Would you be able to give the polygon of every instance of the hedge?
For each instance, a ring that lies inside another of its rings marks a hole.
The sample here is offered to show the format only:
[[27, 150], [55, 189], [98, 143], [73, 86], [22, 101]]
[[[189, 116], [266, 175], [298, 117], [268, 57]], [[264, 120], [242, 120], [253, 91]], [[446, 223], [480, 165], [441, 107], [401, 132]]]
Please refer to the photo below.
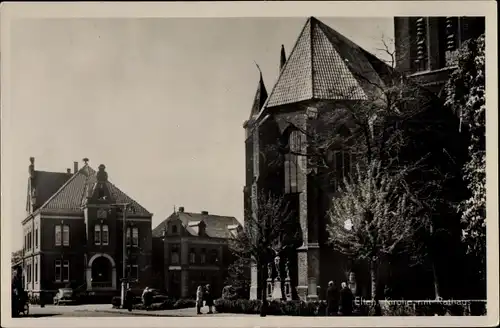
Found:
[[[155, 296], [153, 299], [153, 303], [146, 309], [142, 303], [141, 297], [134, 297], [133, 308], [139, 310], [164, 310], [179, 309], [195, 307], [196, 305], [196, 301], [191, 299], [181, 299], [177, 300], [171, 299], [165, 296]], [[119, 308], [121, 303], [121, 298], [117, 296], [113, 298], [111, 303], [113, 308]]]
[[[476, 315], [484, 315], [486, 312], [485, 302], [471, 302], [469, 307], [465, 305], [459, 304], [436, 303], [432, 304], [413, 304], [409, 302], [380, 302], [380, 313], [384, 316], [424, 316], [445, 315], [459, 316]], [[303, 301], [273, 301], [268, 301], [267, 315], [307, 316], [322, 316], [326, 315], [326, 301], [320, 301], [307, 302]], [[225, 313], [259, 314], [262, 304], [260, 300], [237, 300], [217, 299], [215, 302], [215, 308], [218, 313]], [[362, 304], [354, 307], [353, 315], [360, 316], [374, 316], [376, 312], [374, 306], [368, 302]]]

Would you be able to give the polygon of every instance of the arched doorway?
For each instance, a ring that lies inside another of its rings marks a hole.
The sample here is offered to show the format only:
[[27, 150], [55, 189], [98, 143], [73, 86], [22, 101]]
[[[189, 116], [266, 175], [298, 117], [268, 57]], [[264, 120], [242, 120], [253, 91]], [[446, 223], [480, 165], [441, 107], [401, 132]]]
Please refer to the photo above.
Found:
[[110, 261], [102, 256], [95, 259], [92, 265], [91, 270], [92, 276], [91, 276], [93, 287], [112, 287], [112, 265]]
[[96, 254], [89, 260], [87, 268], [87, 290], [104, 289], [116, 289], [116, 271], [115, 262], [111, 256], [104, 253]]

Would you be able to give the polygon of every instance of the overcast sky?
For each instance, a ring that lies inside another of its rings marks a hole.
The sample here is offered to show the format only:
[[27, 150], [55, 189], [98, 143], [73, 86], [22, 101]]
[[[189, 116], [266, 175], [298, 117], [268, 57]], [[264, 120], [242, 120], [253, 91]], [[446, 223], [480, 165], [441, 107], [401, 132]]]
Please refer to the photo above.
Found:
[[[153, 213], [153, 227], [173, 212], [174, 207], [184, 206], [187, 211], [197, 212], [205, 210], [215, 214], [235, 216], [241, 221], [243, 216], [244, 152], [244, 131], [241, 124], [248, 117], [259, 76], [254, 60], [260, 65], [269, 93], [277, 77], [280, 48], [283, 43], [288, 55], [307, 18], [268, 18], [166, 19], [66, 19], [24, 20], [13, 23], [11, 38], [11, 107], [7, 108], [9, 120], [1, 122], [11, 147], [3, 148], [9, 160], [3, 163], [2, 177], [10, 186], [8, 201], [3, 204], [3, 219], [13, 220], [14, 248], [22, 247], [21, 220], [26, 217], [25, 208], [29, 156], [35, 157], [35, 168], [40, 170], [64, 172], [76, 162], [87, 156], [93, 169], [105, 163], [111, 181]], [[382, 39], [393, 40], [393, 17], [387, 18], [319, 18], [324, 22], [363, 47], [381, 57]]]

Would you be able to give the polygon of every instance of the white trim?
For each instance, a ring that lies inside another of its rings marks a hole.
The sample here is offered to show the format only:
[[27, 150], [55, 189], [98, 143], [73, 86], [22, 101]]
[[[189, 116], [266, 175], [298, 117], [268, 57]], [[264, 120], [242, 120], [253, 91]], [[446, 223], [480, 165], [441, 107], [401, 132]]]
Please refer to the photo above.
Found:
[[115, 268], [116, 266], [116, 264], [113, 258], [109, 255], [105, 253], [95, 253], [90, 259], [87, 266], [91, 268], [94, 260], [99, 257], [106, 257], [109, 261], [110, 259], [111, 265], [112, 263], [112, 268]]

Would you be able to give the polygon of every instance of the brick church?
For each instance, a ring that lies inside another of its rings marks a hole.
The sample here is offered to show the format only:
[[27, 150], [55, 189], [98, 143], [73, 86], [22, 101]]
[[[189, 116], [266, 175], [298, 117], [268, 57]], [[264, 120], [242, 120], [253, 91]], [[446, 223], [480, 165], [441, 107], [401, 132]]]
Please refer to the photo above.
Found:
[[[356, 286], [356, 296], [370, 297], [370, 284], [366, 268], [333, 251], [327, 244], [326, 215], [331, 200], [335, 195], [335, 184], [350, 172], [355, 163], [355, 155], [331, 147], [328, 151], [328, 157], [338, 169], [333, 180], [324, 181], [318, 179], [316, 170], [301, 153], [306, 153], [310, 136], [305, 133], [317, 125], [315, 121], [321, 121], [322, 114], [340, 109], [346, 103], [371, 99], [376, 91], [370, 85], [383, 85], [391, 68], [385, 63], [316, 18], [310, 16], [303, 27], [288, 57], [282, 46], [279, 76], [268, 94], [261, 74], [249, 118], [244, 124], [246, 136], [246, 180], [244, 190], [244, 200], [245, 210], [255, 213], [257, 193], [270, 191], [283, 196], [290, 204], [296, 214], [296, 219], [302, 230], [302, 246], [289, 256], [291, 284], [301, 299], [324, 299], [328, 281], [333, 280], [339, 285], [341, 281], [349, 281]], [[412, 76], [438, 97], [450, 71], [455, 65], [454, 56], [461, 43], [484, 32], [484, 20], [472, 18], [439, 18], [414, 17], [410, 18], [394, 18], [397, 68]], [[432, 275], [427, 268], [410, 268], [406, 265], [400, 265], [401, 269], [392, 275], [404, 285], [416, 286], [410, 294], [405, 294], [406, 299], [421, 299], [432, 298]], [[258, 298], [260, 294], [259, 272], [255, 266], [251, 269], [251, 298]], [[436, 110], [421, 114], [431, 121], [441, 121], [456, 128], [455, 117], [436, 117], [442, 114]], [[273, 159], [276, 155], [275, 148], [269, 146], [278, 142], [289, 150], [278, 165]], [[453, 279], [442, 279], [443, 296], [448, 297], [457, 296], [445, 290], [453, 290]]]
[[[27, 216], [22, 222], [24, 240], [22, 260], [25, 289], [31, 294], [37, 295], [42, 290], [48, 295], [54, 295], [58, 288], [70, 286], [75, 289], [87, 292], [91, 295], [119, 295], [121, 278], [126, 277], [136, 280], [132, 288], [142, 288], [150, 280], [151, 270], [151, 252], [152, 248], [151, 229], [152, 214], [122, 191], [110, 181], [104, 165], [99, 165], [98, 170], [94, 170], [85, 158], [83, 167], [78, 168], [78, 162], [74, 162], [74, 169], [66, 172], [49, 172], [35, 169], [35, 160], [32, 156], [30, 160], [26, 205]], [[123, 266], [123, 249], [127, 252], [126, 267]]]

